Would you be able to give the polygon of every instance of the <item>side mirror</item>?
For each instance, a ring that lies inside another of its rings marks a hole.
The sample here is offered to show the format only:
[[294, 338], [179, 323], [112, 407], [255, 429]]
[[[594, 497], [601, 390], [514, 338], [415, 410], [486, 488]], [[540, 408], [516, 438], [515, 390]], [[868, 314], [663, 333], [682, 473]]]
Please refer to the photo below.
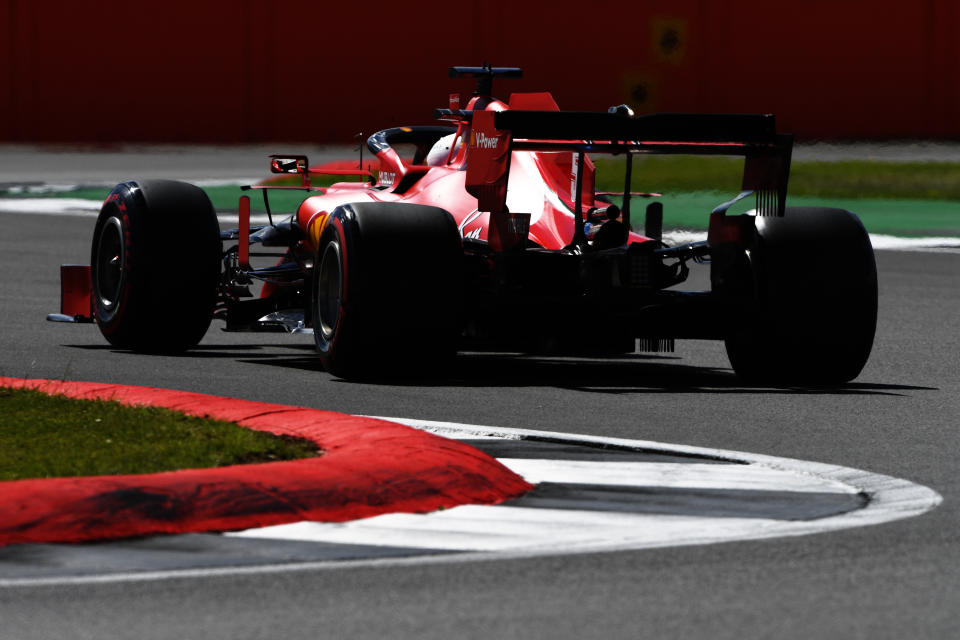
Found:
[[310, 187], [310, 175], [308, 159], [306, 155], [282, 154], [269, 155], [270, 161], [270, 169], [272, 173], [287, 174], [298, 174], [302, 176], [302, 183], [304, 187]]
[[272, 173], [297, 174], [305, 174], [308, 170], [308, 163], [307, 156], [303, 155], [271, 155], [270, 169]]

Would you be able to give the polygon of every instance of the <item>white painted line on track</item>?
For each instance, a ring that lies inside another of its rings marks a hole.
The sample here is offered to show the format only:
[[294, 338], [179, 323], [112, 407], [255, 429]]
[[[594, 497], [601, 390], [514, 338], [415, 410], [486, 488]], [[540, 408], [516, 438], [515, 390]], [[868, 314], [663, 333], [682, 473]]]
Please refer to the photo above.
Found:
[[[71, 198], [39, 198], [31, 199], [9, 198], [0, 198], [0, 212], [34, 215], [46, 215], [76, 217], [96, 219], [102, 205], [102, 201]], [[227, 225], [238, 225], [238, 214], [218, 214], [218, 221]], [[254, 225], [267, 225], [270, 219], [264, 214], [252, 214], [250, 222]], [[280, 219], [290, 214], [276, 214], [275, 218]]]
[[857, 491], [848, 485], [819, 477], [789, 474], [779, 470], [755, 465], [729, 465], [686, 463], [682, 464], [650, 462], [583, 461], [498, 458], [500, 462], [532, 483], [546, 482], [627, 486], [649, 486], [679, 488], [703, 488], [794, 491], [851, 494]]
[[[960, 237], [937, 236], [931, 237], [903, 237], [884, 234], [874, 234], [869, 234], [872, 246], [876, 250], [917, 251], [934, 250], [951, 250], [960, 249]], [[665, 242], [673, 246], [706, 240], [706, 232], [698, 231], [675, 230], [671, 231], [664, 231], [663, 236]]]
[[45, 215], [57, 215], [86, 217], [97, 215], [103, 202], [77, 198], [0, 198], [0, 212]]
[[900, 237], [888, 235], [870, 234], [871, 242], [875, 250], [900, 250], [898, 251], [960, 249], [960, 238], [954, 237]]

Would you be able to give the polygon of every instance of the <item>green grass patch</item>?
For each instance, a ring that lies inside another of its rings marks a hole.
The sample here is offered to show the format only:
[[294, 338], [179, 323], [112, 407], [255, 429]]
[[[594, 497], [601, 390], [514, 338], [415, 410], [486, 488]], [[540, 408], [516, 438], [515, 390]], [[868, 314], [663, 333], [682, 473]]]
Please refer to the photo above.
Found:
[[[835, 207], [849, 210], [858, 215], [869, 232], [902, 236], [960, 236], [960, 201], [951, 201], [866, 198], [857, 199], [833, 197], [825, 198], [820, 197], [788, 195], [787, 206]], [[664, 203], [664, 229], [704, 230], [707, 226], [710, 212], [718, 205], [734, 197], [736, 192], [700, 192], [664, 193], [662, 197], [654, 199], [640, 198], [631, 199], [632, 221], [635, 229], [642, 229], [643, 211], [648, 203], [655, 200]], [[756, 206], [753, 197], [747, 197], [728, 210], [729, 214], [742, 213]], [[619, 197], [611, 200], [621, 205]]]
[[[809, 197], [932, 200], [947, 200], [960, 201], [960, 162], [881, 162], [856, 160], [852, 161], [824, 162], [796, 161], [792, 163], [788, 192], [794, 196]], [[743, 167], [743, 158], [672, 155], [635, 156], [631, 188], [636, 191], [687, 192], [713, 190], [736, 193], [740, 190]], [[602, 157], [593, 158], [597, 169], [597, 189], [610, 191], [623, 190], [624, 158]]]
[[[266, 211], [262, 190], [253, 190], [243, 191], [237, 186], [226, 185], [222, 186], [204, 187], [204, 191], [208, 194], [214, 207], [218, 211], [238, 211], [239, 198], [243, 195], [249, 195], [251, 202], [251, 212], [262, 213]], [[275, 215], [285, 215], [295, 212], [303, 200], [310, 195], [317, 195], [317, 191], [291, 190], [284, 189], [280, 190], [269, 190], [268, 196], [271, 212]]]
[[791, 167], [789, 191], [798, 196], [841, 198], [881, 198], [927, 200], [960, 200], [960, 164], [948, 162], [896, 162], [839, 161], [835, 162], [796, 162]]
[[244, 428], [234, 423], [190, 417], [178, 412], [152, 407], [128, 407], [115, 402], [78, 400], [27, 390], [0, 388], [0, 481], [36, 478], [148, 473], [193, 468], [204, 468], [305, 458], [322, 455], [314, 443], [297, 438], [277, 436]]

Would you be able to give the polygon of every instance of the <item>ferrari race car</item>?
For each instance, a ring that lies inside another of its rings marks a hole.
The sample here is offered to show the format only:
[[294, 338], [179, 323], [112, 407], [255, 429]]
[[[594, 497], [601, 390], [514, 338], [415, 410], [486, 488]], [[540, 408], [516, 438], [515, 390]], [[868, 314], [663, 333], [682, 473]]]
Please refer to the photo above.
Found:
[[[870, 240], [857, 216], [841, 209], [785, 207], [793, 137], [776, 133], [773, 115], [657, 114], [637, 117], [624, 105], [601, 112], [560, 111], [550, 93], [513, 93], [507, 103], [491, 96], [495, 77], [521, 77], [520, 68], [451, 67], [451, 77], [475, 77], [478, 88], [463, 109], [454, 93], [447, 108], [435, 110], [436, 125], [392, 128], [371, 135], [365, 144], [376, 157], [376, 173], [361, 161], [358, 168], [311, 167], [304, 155], [270, 156], [270, 168], [298, 184], [243, 187], [262, 192], [269, 224], [251, 226], [249, 196], [239, 198], [239, 228], [221, 231], [211, 203], [201, 188], [175, 181], [130, 181], [117, 185], [104, 202], [94, 229], [90, 266], [62, 266], [62, 309], [50, 319], [96, 323], [107, 340], [117, 347], [147, 352], [183, 351], [199, 344], [213, 319], [225, 322], [224, 330], [312, 332], [323, 367], [337, 376], [355, 377], [441, 362], [461, 349], [590, 355], [672, 351], [677, 339], [723, 339], [734, 372], [747, 381], [765, 383], [839, 384], [856, 378], [867, 361], [873, 343], [877, 309], [876, 269]], [[657, 202], [636, 206], [650, 194], [630, 191], [635, 154], [699, 154], [744, 156], [742, 193], [711, 211], [706, 240], [669, 247], [662, 235], [663, 207]], [[624, 157], [623, 192], [597, 192], [592, 154], [615, 154]], [[302, 189], [305, 197], [293, 214], [281, 218], [270, 211], [268, 193], [273, 189]], [[686, 291], [679, 287], [697, 264], [709, 264], [710, 290]], [[354, 173], [367, 180], [311, 186], [311, 174]], [[731, 204], [751, 196], [756, 207], [746, 214], [727, 214]], [[262, 255], [279, 255], [266, 266], [252, 267], [251, 259]], [[400, 157], [403, 146], [414, 149], [412, 157]]]

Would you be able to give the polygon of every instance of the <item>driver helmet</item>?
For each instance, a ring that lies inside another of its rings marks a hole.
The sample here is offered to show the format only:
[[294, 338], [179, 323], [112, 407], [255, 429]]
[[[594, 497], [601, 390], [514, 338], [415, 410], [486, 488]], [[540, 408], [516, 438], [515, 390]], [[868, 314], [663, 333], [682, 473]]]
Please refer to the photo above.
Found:
[[[442, 166], [446, 161], [452, 144], [457, 135], [456, 132], [442, 137], [435, 143], [427, 155], [424, 162], [427, 166]], [[458, 140], [457, 146], [459, 149], [460, 143]]]

